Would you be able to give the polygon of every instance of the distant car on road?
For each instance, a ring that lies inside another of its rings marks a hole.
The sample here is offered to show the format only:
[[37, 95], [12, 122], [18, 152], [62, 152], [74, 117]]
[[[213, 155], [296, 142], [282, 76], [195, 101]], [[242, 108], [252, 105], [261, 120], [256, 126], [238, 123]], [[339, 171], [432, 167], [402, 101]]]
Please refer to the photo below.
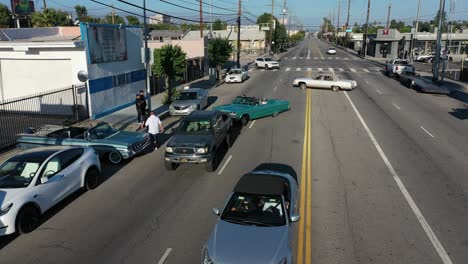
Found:
[[96, 188], [99, 184], [101, 167], [97, 153], [92, 148], [74, 147], [49, 147], [47, 148], [38, 148], [22, 152], [12, 157], [0, 165], [0, 235], [5, 235], [17, 232], [21, 234], [33, 231], [40, 224], [40, 216], [50, 208], [81, 188], [88, 190]]
[[278, 62], [274, 60], [270, 57], [260, 57], [255, 59], [255, 67], [258, 68], [264, 68], [268, 70], [269, 69], [275, 69], [273, 68], [279, 69], [280, 67]]
[[407, 60], [401, 59], [393, 59], [388, 61], [387, 60], [385, 72], [386, 75], [391, 77], [395, 76], [398, 78], [402, 73], [403, 72], [415, 72], [415, 67], [409, 64]]
[[399, 80], [401, 84], [402, 84], [408, 87], [408, 88], [412, 88], [420, 92], [429, 93], [446, 94], [450, 94], [450, 91], [444, 88], [439, 86], [434, 83], [429, 79], [421, 77], [419, 74], [415, 74], [414, 72], [403, 72], [400, 76]]
[[231, 104], [223, 105], [215, 107], [214, 109], [228, 114], [237, 121], [240, 121], [244, 126], [251, 120], [252, 120], [268, 116], [275, 116], [282, 112], [290, 110], [290, 103], [284, 100], [270, 99], [259, 98], [243, 96], [237, 96]]
[[309, 88], [307, 87], [314, 88], [323, 88], [330, 89], [335, 92], [340, 90], [351, 90], [357, 87], [357, 82], [354, 80], [349, 80], [341, 79], [341, 77], [331, 73], [322, 73], [324, 74], [319, 74], [313, 78], [296, 78], [293, 82], [293, 86], [298, 86], [302, 89]]
[[416, 56], [415, 61], [422, 62], [428, 62], [432, 60], [435, 56], [435, 52], [427, 52], [429, 53], [424, 53], [426, 54]]
[[228, 83], [234, 82], [241, 83], [248, 79], [248, 72], [241, 68], [234, 68], [236, 69], [231, 69], [227, 74], [225, 78], [225, 82]]
[[202, 110], [193, 112], [183, 119], [173, 136], [167, 144], [165, 151], [165, 166], [167, 170], [175, 170], [178, 164], [190, 163], [195, 164], [204, 164], [207, 171], [211, 172], [215, 170], [219, 162], [219, 150], [225, 146], [230, 147], [232, 143], [231, 141], [232, 129], [232, 120], [230, 116], [217, 111], [205, 111]]
[[37, 129], [31, 128], [26, 130], [17, 141], [20, 148], [27, 149], [38, 147], [51, 146], [91, 146], [96, 150], [101, 158], [107, 159], [110, 163], [115, 164], [121, 163], [123, 159], [128, 159], [147, 150], [151, 145], [151, 141], [148, 133], [142, 132], [134, 132], [117, 130], [105, 122], [100, 122], [89, 127], [74, 126], [66, 127], [51, 125], [47, 125]]
[[207, 90], [198, 88], [189, 88], [191, 89], [184, 90], [180, 92], [172, 104], [170, 105], [169, 110], [170, 115], [187, 115], [197, 110], [201, 110], [207, 107], [208, 103], [209, 95]]
[[201, 263], [292, 263], [293, 255], [294, 223], [300, 219], [297, 208], [298, 191], [296, 181], [291, 175], [281, 172], [269, 170], [257, 170], [245, 175], [238, 181], [223, 210], [213, 209], [213, 213], [220, 216], [209, 239], [203, 246]]
[[335, 55], [336, 53], [336, 49], [334, 47], [330, 47], [330, 49], [329, 47], [326, 53], [330, 55]]

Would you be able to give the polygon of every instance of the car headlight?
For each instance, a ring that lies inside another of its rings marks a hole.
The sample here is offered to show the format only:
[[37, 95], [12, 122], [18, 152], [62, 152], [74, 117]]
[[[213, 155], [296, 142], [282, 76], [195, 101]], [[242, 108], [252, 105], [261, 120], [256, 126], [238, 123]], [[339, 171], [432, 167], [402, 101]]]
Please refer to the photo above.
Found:
[[203, 255], [202, 259], [201, 264], [214, 264], [214, 263], [210, 258], [208, 253], [208, 249], [205, 249]]
[[171, 103], [169, 107], [170, 109], [174, 109], [173, 105]]
[[173, 153], [173, 148], [171, 147], [166, 147], [166, 150], [165, 151], [169, 153]]
[[208, 152], [208, 148], [197, 148], [197, 153], [200, 154], [204, 154]]
[[191, 109], [195, 109], [197, 106], [195, 105], [191, 105], [187, 108]]
[[11, 203], [6, 206], [0, 209], [0, 216], [2, 216], [8, 213], [11, 208], [12, 208], [13, 204], [14, 203]]

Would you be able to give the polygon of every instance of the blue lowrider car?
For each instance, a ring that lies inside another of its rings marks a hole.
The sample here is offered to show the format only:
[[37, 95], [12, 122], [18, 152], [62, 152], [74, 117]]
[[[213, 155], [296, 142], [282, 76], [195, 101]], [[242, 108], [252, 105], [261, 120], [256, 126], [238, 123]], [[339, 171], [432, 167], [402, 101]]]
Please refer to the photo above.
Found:
[[151, 144], [149, 134], [144, 132], [134, 132], [117, 130], [105, 122], [101, 122], [89, 127], [71, 126], [67, 127], [51, 125], [47, 125], [37, 129], [28, 128], [25, 133], [21, 134], [17, 142], [19, 147], [25, 149], [54, 145], [75, 146], [84, 146], [93, 147], [98, 153], [100, 157], [108, 160], [113, 164], [118, 164], [124, 159], [130, 158], [146, 150]]

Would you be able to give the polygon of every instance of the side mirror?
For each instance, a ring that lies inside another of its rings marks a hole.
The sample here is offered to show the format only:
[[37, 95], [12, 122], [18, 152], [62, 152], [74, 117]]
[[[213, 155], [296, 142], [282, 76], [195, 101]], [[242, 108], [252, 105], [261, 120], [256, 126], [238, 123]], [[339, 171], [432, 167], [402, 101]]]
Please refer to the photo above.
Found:
[[219, 209], [217, 208], [212, 208], [212, 213], [219, 216], [221, 214]]
[[90, 140], [90, 134], [87, 130], [85, 133], [85, 138], [86, 140]]
[[292, 222], [296, 222], [300, 220], [300, 215], [298, 214], [292, 214], [290, 218], [291, 223]]
[[41, 177], [40, 180], [41, 184], [44, 184], [48, 182], [48, 177]]

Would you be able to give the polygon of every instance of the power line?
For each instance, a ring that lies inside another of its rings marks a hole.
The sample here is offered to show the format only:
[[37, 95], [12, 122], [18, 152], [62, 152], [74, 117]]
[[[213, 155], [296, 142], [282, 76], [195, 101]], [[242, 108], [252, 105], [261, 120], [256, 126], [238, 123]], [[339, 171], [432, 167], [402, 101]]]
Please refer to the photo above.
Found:
[[[173, 3], [164, 0], [160, 0], [160, 1], [165, 3], [171, 5], [182, 8], [188, 10], [199, 12], [199, 10], [197, 9], [193, 9], [189, 7], [187, 7]], [[213, 15], [224, 15], [222, 16], [231, 15], [236, 15], [233, 13], [228, 14], [226, 13], [211, 13]], [[209, 13], [211, 12], [202, 11], [202, 13], [207, 14], [211, 14]]]
[[[237, 11], [233, 9], [230, 9], [222, 7], [215, 5], [202, 2], [202, 4], [214, 7], [214, 8], [218, 8], [224, 10], [235, 12]], [[195, 0], [198, 2], [200, 2], [200, 0]]]

